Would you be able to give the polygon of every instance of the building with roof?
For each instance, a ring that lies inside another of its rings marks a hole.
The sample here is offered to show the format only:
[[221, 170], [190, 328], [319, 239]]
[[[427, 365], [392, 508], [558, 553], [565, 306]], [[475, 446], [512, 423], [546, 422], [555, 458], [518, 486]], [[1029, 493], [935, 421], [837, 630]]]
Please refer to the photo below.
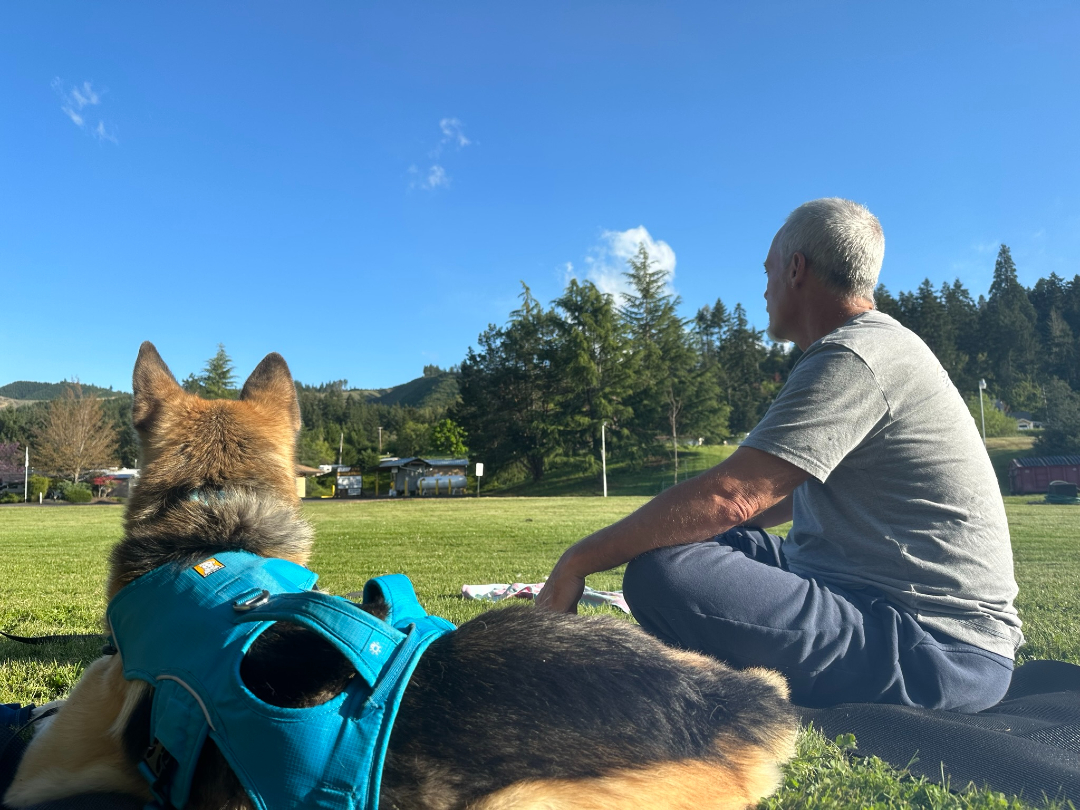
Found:
[[399, 496], [428, 495], [464, 495], [466, 490], [468, 458], [458, 459], [409, 457], [410, 458], [384, 458], [377, 467], [377, 472], [390, 471], [390, 494]]

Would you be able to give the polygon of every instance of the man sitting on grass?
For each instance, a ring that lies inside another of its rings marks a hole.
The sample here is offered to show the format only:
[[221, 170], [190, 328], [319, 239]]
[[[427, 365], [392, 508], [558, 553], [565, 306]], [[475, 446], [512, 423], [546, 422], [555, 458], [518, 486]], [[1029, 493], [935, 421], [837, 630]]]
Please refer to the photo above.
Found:
[[[793, 212], [774, 238], [765, 262], [770, 336], [796, 343], [804, 352], [771, 408], [734, 454], [711, 470], [668, 489], [624, 519], [579, 541], [562, 555], [537, 601], [547, 609], [573, 611], [589, 574], [627, 563], [623, 591], [633, 614], [646, 630], [671, 644], [707, 653], [738, 666], [770, 666], [788, 677], [794, 702], [809, 706], [875, 701], [976, 713], [1000, 701], [1010, 682], [1015, 651], [1023, 639], [1013, 601], [1017, 592], [1008, 527], [994, 472], [964, 401], [931, 351], [916, 335], [874, 308], [873, 295], [885, 248], [880, 223], [864, 206], [832, 197], [806, 203]], [[785, 539], [763, 530], [790, 520], [794, 525]]]

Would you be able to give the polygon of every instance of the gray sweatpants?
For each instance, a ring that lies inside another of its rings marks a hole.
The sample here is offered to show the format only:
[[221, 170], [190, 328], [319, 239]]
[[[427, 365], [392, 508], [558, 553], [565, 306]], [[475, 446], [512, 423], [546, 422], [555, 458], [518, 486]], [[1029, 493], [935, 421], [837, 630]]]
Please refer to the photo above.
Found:
[[973, 713], [998, 703], [1010, 684], [1013, 661], [921, 627], [911, 615], [871, 590], [847, 590], [816, 579], [807, 579], [786, 570], [779, 538], [759, 529], [740, 527], [704, 542], [658, 549], [628, 563], [623, 584], [625, 597], [636, 619], [647, 631], [671, 645], [704, 652], [738, 667], [762, 666], [778, 670], [788, 678], [795, 704], [816, 707], [852, 702], [880, 702]]

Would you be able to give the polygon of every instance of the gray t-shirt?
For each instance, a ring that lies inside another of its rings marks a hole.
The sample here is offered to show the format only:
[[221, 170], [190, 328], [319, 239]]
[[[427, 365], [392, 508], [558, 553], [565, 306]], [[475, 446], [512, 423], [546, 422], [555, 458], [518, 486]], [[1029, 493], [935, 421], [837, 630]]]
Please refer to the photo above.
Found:
[[782, 545], [791, 571], [850, 589], [873, 588], [910, 613], [924, 626], [1012, 659], [1023, 638], [1013, 601], [1017, 593], [1008, 525], [996, 478], [976, 426], [962, 398], [935, 356], [919, 337], [885, 314], [868, 310], [811, 345], [796, 364], [778, 398], [743, 443], [788, 461], [813, 476], [795, 490], [793, 527]]

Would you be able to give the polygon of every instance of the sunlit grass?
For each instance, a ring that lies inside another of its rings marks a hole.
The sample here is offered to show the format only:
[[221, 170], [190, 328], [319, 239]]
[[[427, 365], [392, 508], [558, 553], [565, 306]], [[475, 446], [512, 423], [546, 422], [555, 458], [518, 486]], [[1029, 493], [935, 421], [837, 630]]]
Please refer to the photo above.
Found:
[[[312, 564], [324, 589], [337, 594], [360, 589], [368, 578], [390, 572], [407, 573], [428, 610], [460, 624], [492, 606], [459, 598], [462, 584], [542, 581], [565, 546], [594, 530], [615, 521], [645, 501], [644, 497], [603, 498], [573, 497], [527, 498], [519, 497], [305, 502], [305, 511], [316, 528], [318, 540]], [[98, 632], [105, 605], [103, 591], [108, 550], [121, 534], [122, 509], [114, 506], [21, 507], [0, 507], [0, 629], [22, 635]], [[1080, 630], [1076, 619], [1080, 578], [1080, 507], [1045, 505], [1038, 496], [1006, 498], [1020, 588], [1018, 603], [1028, 641], [1021, 658], [1054, 658], [1080, 663]], [[855, 758], [813, 731], [801, 735], [799, 756], [788, 770], [784, 787], [766, 806], [773, 808], [893, 807], [898, 808], [1024, 808], [1062, 805], [1026, 804], [990, 791], [952, 792], [894, 769], [878, 760]], [[0, 702], [44, 702], [64, 695], [99, 652], [100, 641], [73, 641], [30, 647], [0, 639]], [[620, 588], [621, 570], [590, 576], [589, 585], [604, 590]]]

